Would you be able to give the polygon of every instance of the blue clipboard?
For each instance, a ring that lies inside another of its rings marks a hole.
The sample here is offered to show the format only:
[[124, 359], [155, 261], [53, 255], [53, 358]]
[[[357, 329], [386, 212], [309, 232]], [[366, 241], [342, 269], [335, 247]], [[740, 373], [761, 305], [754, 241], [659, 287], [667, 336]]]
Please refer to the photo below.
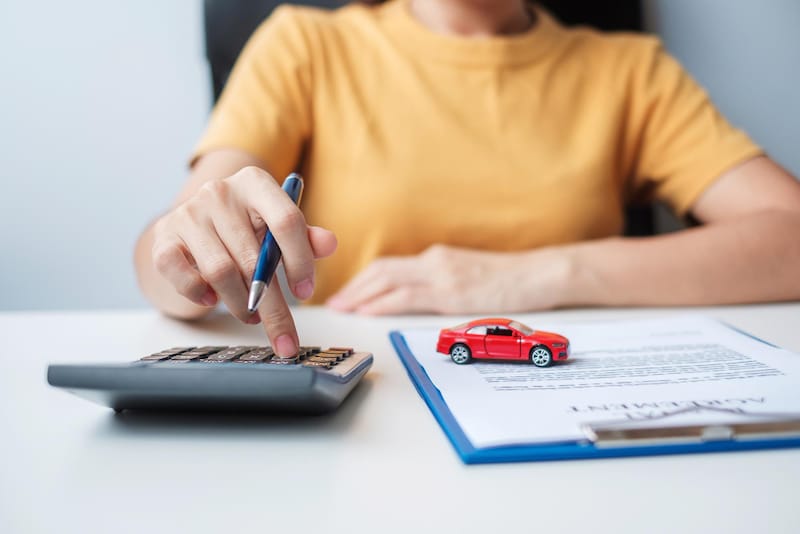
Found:
[[717, 437], [700, 443], [682, 443], [647, 445], [599, 446], [590, 439], [560, 443], [518, 445], [476, 448], [467, 437], [438, 390], [409, 348], [401, 332], [393, 331], [389, 333], [392, 344], [415, 386], [462, 460], [465, 464], [565, 460], [698, 453], [774, 449], [800, 447], [800, 419], [791, 420], [793, 432], [774, 433], [786, 437], [771, 437], [740, 440], [734, 437], [724, 438]]

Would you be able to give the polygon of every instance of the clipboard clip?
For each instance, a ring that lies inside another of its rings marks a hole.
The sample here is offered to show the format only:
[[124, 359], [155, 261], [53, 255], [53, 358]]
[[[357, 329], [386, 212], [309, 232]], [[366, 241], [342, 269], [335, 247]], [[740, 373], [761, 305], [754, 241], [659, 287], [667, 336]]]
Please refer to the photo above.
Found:
[[[737, 441], [800, 438], [800, 414], [782, 413], [747, 412], [740, 409], [698, 406], [685, 408], [636, 420], [622, 420], [582, 424], [581, 428], [588, 440], [598, 447], [626, 447], [674, 444], [692, 444], [725, 441]], [[715, 423], [671, 425], [655, 425], [651, 422], [679, 415], [707, 411], [743, 417], [749, 419]]]

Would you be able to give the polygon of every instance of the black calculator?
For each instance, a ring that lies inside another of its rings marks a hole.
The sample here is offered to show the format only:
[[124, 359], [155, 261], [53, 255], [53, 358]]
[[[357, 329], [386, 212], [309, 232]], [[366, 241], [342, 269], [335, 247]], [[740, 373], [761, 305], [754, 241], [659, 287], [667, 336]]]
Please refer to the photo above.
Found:
[[270, 347], [250, 346], [205, 346], [201, 347], [175, 347], [148, 355], [135, 362], [119, 364], [50, 364], [47, 375], [49, 384], [118, 411], [129, 410], [166, 410], [237, 411], [321, 413], [332, 411], [340, 405], [372, 365], [372, 353], [355, 351], [352, 347], [301, 347], [294, 357], [278, 357]]

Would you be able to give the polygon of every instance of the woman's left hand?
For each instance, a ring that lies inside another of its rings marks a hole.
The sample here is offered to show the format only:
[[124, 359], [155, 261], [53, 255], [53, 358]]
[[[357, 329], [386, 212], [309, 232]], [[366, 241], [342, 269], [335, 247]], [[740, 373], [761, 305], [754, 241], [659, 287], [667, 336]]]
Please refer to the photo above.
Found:
[[569, 256], [556, 247], [530, 251], [507, 253], [487, 252], [435, 244], [420, 254], [413, 256], [379, 258], [369, 265], [327, 301], [327, 305], [337, 310], [369, 315], [415, 313], [470, 314], [493, 312], [517, 312], [552, 308], [564, 304], [564, 289], [570, 270]]

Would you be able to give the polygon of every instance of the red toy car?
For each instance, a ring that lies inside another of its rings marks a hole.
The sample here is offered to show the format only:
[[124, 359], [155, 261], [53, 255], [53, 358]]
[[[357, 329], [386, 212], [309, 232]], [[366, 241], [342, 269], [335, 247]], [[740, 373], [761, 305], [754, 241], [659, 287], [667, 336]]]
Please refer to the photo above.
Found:
[[449, 355], [456, 364], [468, 364], [474, 359], [485, 359], [529, 361], [538, 367], [548, 367], [555, 361], [563, 361], [569, 357], [569, 340], [559, 334], [542, 331], [536, 331], [517, 321], [504, 318], [488, 318], [475, 320], [447, 329], [441, 330], [437, 345], [437, 352]]

